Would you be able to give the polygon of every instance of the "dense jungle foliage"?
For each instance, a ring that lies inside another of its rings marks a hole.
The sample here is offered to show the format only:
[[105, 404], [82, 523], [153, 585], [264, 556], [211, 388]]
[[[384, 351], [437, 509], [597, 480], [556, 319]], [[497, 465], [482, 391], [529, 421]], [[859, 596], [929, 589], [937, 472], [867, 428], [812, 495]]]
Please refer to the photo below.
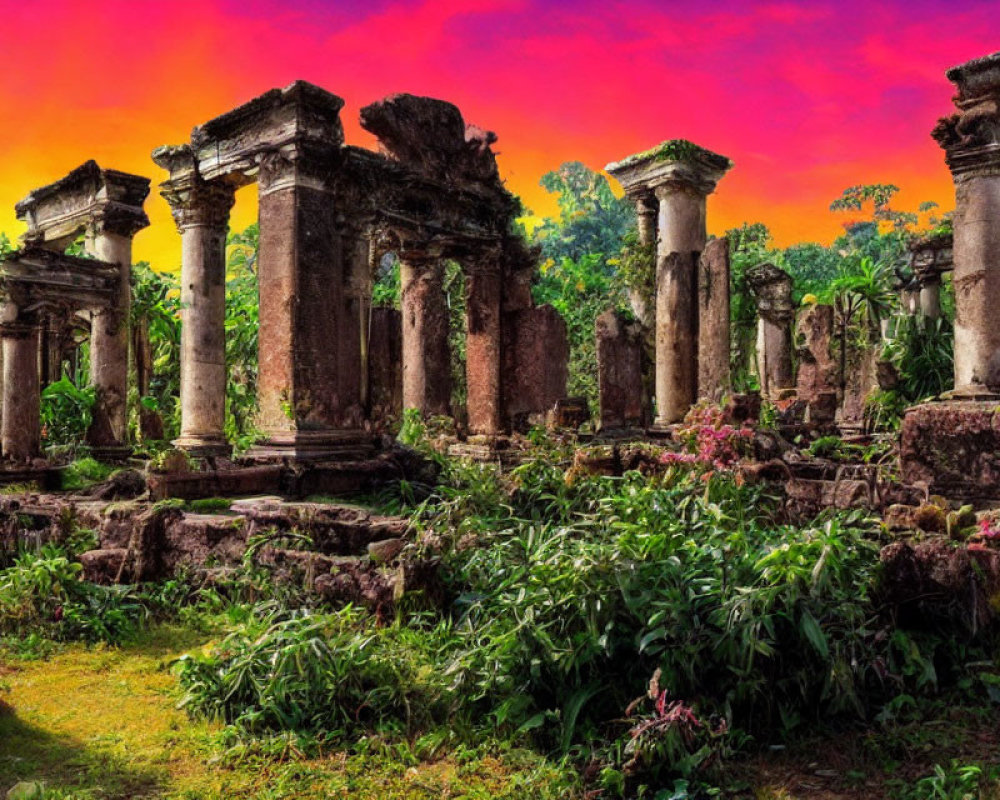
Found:
[[[521, 796], [695, 798], [747, 790], [732, 766], [749, 753], [782, 749], [809, 731], [918, 725], [952, 703], [987, 708], [1000, 699], [995, 633], [966, 623], [960, 603], [945, 619], [899, 620], [886, 596], [877, 554], [889, 535], [881, 523], [860, 513], [827, 513], [800, 526], [785, 522], [765, 488], [745, 482], [733, 468], [751, 436], [700, 409], [690, 420], [685, 452], [656, 451], [656, 468], [608, 478], [574, 466], [572, 446], [534, 430], [532, 456], [511, 471], [453, 461], [439, 454], [423, 420], [407, 414], [402, 436], [443, 468], [438, 486], [399, 483], [365, 501], [378, 512], [407, 515], [418, 532], [416, 549], [441, 559], [441, 598], [406, 595], [389, 619], [354, 607], [334, 609], [293, 585], [278, 583], [250, 548], [241, 568], [208, 584], [187, 574], [157, 585], [99, 587], [82, 580], [78, 554], [95, 546], [95, 534], [68, 522], [62, 540], [20, 553], [0, 566], [0, 657], [27, 660], [49, 657], [72, 641], [126, 648], [165, 623], [200, 632], [211, 642], [170, 664], [186, 714], [222, 723], [225, 752], [272, 765], [352, 746], [424, 764], [450, 752], [484, 760], [524, 748], [546, 764], [520, 785]], [[752, 222], [727, 232], [732, 256], [732, 366], [737, 389], [753, 389], [756, 314], [746, 270], [769, 261], [794, 276], [796, 304], [831, 303], [842, 353], [870, 348], [897, 370], [898, 382], [869, 398], [871, 426], [892, 431], [904, 406], [950, 387], [953, 303], [946, 284], [941, 320], [901, 315], [898, 285], [908, 279], [906, 245], [913, 233], [948, 228], [930, 206], [913, 215], [891, 209], [896, 186], [852, 186], [831, 204], [833, 213], [853, 215], [834, 244], [775, 247], [766, 225]], [[534, 300], [552, 304], [565, 318], [571, 349], [569, 393], [585, 397], [596, 413], [595, 318], [610, 307], [629, 317], [650, 291], [652, 256], [638, 246], [630, 209], [601, 175], [573, 162], [542, 179], [559, 200], [560, 216], [523, 233], [541, 253]], [[152, 458], [178, 433], [181, 301], [177, 275], [137, 264], [133, 276], [136, 369], [130, 394], [131, 436]], [[255, 225], [229, 236], [226, 305], [226, 433], [238, 453], [256, 439], [258, 229]], [[83, 441], [93, 403], [85, 344], [41, 397], [45, 444], [75, 458], [63, 481], [68, 489], [107, 479], [110, 469], [88, 458]], [[914, 790], [899, 784], [893, 797], [960, 797], [997, 778], [982, 767], [955, 762], [937, 765]], [[446, 268], [457, 407], [464, 401], [464, 280], [457, 264]], [[399, 268], [391, 253], [378, 267], [373, 303], [398, 305]], [[149, 414], [162, 421], [162, 437], [149, 435]]]

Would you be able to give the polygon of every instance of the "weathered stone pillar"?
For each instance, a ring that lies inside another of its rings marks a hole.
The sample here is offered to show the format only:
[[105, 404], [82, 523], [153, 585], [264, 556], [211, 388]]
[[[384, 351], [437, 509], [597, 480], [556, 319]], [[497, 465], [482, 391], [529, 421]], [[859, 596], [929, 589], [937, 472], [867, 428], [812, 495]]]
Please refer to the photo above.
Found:
[[926, 317], [932, 319], [938, 319], [941, 315], [941, 304], [940, 299], [941, 281], [939, 276], [934, 276], [926, 281], [921, 287], [919, 300], [921, 313]]
[[403, 359], [403, 407], [416, 409], [426, 416], [450, 414], [451, 370], [449, 339], [449, 313], [443, 285], [444, 264], [439, 257], [413, 253], [403, 253], [400, 263]]
[[470, 434], [493, 437], [503, 433], [503, 415], [501, 391], [501, 271], [498, 257], [470, 266], [466, 273], [467, 333], [466, 343], [467, 409]]
[[597, 317], [595, 326], [600, 412], [600, 429], [604, 433], [638, 427], [643, 421], [643, 335], [640, 327], [637, 323], [628, 324], [615, 310], [608, 310]]
[[763, 396], [775, 400], [780, 390], [795, 387], [793, 360], [793, 340], [791, 326], [795, 313], [792, 297], [793, 282], [790, 275], [772, 264], [765, 263], [754, 267], [746, 272], [746, 280], [755, 299], [759, 316], [757, 346], [757, 368]]
[[697, 399], [698, 367], [698, 345], [697, 258], [705, 243], [705, 195], [685, 183], [670, 182], [657, 186], [656, 191], [660, 209], [656, 280], [656, 379], [656, 425], [663, 426], [680, 421]]
[[120, 267], [120, 280], [117, 300], [111, 308], [94, 313], [92, 317], [90, 343], [90, 377], [96, 393], [92, 422], [86, 437], [89, 445], [99, 453], [103, 451], [108, 454], [127, 445], [127, 394], [129, 351], [129, 320], [131, 301], [132, 228], [115, 226], [98, 218], [87, 234], [85, 241], [86, 252], [94, 257]]
[[652, 188], [658, 203], [658, 230], [656, 256], [655, 344], [656, 356], [655, 394], [657, 407], [654, 426], [661, 427], [680, 421], [698, 397], [698, 258], [706, 242], [706, 199], [731, 165], [730, 160], [684, 140], [672, 140], [646, 152], [607, 166], [607, 170], [620, 181], [630, 197], [643, 199]]
[[[648, 191], [634, 198], [635, 204], [639, 246], [643, 248], [650, 248], [655, 252], [658, 209], [656, 198], [652, 191]], [[654, 303], [649, 302], [653, 287], [643, 286], [633, 286], [628, 288], [628, 300], [634, 314], [644, 326], [650, 328], [654, 327]]]
[[314, 458], [361, 455], [372, 448], [360, 428], [355, 408], [361, 374], [343, 374], [347, 364], [359, 365], [359, 359], [342, 357], [341, 349], [359, 347], [359, 337], [341, 340], [345, 300], [345, 253], [337, 229], [338, 206], [333, 181], [337, 152], [333, 144], [305, 142], [266, 153], [260, 160], [259, 195], [260, 242], [259, 249], [260, 306], [259, 369], [260, 426], [268, 439], [252, 452], [259, 457]]
[[726, 237], [709, 241], [699, 259], [699, 303], [698, 398], [717, 402], [730, 392], [730, 261], [729, 242]]
[[35, 320], [21, 316], [17, 307], [11, 303], [5, 303], [0, 306], [0, 335], [3, 353], [3, 416], [0, 428], [0, 448], [5, 459], [20, 462], [29, 461], [41, 454], [40, 423], [40, 391], [38, 363], [39, 330]]
[[946, 151], [946, 161], [952, 173], [956, 190], [956, 207], [953, 218], [954, 283], [956, 300], [955, 340], [955, 392], [962, 397], [996, 393], [1000, 388], [1000, 327], [996, 319], [1000, 301], [1000, 132], [1000, 52], [948, 70], [947, 76], [958, 88], [954, 101], [960, 112], [939, 122], [932, 135]]
[[207, 183], [192, 174], [188, 180], [164, 183], [163, 194], [169, 203], [182, 238], [181, 289], [181, 432], [174, 445], [199, 456], [223, 455], [229, 451], [224, 432], [226, 386], [225, 337], [226, 246], [230, 210], [234, 203], [234, 188], [222, 182]]

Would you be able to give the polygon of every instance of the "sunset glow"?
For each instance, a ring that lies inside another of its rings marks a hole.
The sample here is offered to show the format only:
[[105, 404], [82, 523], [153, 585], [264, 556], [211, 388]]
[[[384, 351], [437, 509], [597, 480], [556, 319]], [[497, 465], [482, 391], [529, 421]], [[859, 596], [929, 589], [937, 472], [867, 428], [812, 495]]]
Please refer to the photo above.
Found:
[[[339, 3], [314, 0], [200, 0], [188, 2], [41, 0], [4, 4], [0, 47], [5, 63], [0, 91], [7, 122], [0, 130], [0, 229], [13, 236], [23, 232], [12, 206], [33, 187], [55, 180], [86, 160], [151, 177], [155, 186], [146, 206], [153, 225], [136, 237], [135, 257], [165, 269], [177, 268], [181, 242], [156, 186], [166, 175], [149, 158], [156, 145], [186, 142], [193, 127], [266, 90], [301, 78], [318, 84], [347, 100], [342, 115], [349, 143], [372, 146], [358, 124], [359, 107], [394, 91], [437, 96], [458, 104], [467, 120], [497, 132], [501, 169], [509, 187], [536, 213], [552, 213], [555, 204], [537, 184], [542, 174], [574, 159], [595, 168], [668, 138], [687, 138], [732, 158], [736, 165], [709, 202], [709, 229], [716, 233], [747, 220], [769, 224], [780, 246], [802, 240], [831, 241], [845, 220], [828, 211], [829, 202], [849, 184], [883, 182], [902, 186], [898, 206], [912, 211], [924, 199], [952, 207], [954, 191], [940, 151], [929, 135], [936, 119], [950, 110], [946, 68], [1000, 48], [1000, 19], [995, 2], [840, 2], [797, 3], [534, 2], [510, 0]], [[242, 228], [257, 214], [252, 190], [240, 192], [232, 226]]]

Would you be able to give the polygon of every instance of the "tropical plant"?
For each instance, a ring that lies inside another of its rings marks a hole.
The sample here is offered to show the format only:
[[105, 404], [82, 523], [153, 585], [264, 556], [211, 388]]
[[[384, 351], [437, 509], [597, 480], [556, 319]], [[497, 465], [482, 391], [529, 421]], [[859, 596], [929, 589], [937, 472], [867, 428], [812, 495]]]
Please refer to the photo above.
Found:
[[40, 414], [43, 441], [47, 445], [62, 445], [82, 442], [91, 422], [93, 408], [96, 401], [96, 395], [93, 387], [79, 388], [66, 377], [48, 385], [41, 393]]

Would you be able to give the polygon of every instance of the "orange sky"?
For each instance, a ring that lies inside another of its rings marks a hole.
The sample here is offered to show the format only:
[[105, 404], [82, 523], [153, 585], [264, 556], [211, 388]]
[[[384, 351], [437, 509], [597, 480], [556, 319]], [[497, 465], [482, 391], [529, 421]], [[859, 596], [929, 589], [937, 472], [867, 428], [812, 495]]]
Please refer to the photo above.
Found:
[[[0, 129], [0, 230], [16, 236], [24, 229], [14, 218], [13, 205], [33, 187], [55, 180], [87, 159], [161, 180], [166, 176], [148, 157], [157, 145], [188, 141], [191, 128], [264, 91], [302, 77], [345, 98], [342, 115], [349, 143], [372, 144], [356, 123], [359, 107], [398, 90], [455, 101], [469, 121], [498, 132], [501, 170], [510, 187], [537, 213], [551, 213], [555, 204], [537, 184], [541, 174], [574, 159], [595, 168], [668, 138], [685, 137], [731, 157], [737, 163], [709, 202], [709, 229], [716, 233], [745, 221], [765, 221], [783, 246], [801, 240], [831, 241], [845, 219], [828, 211], [829, 202], [850, 184], [884, 182], [902, 186], [898, 207], [911, 211], [923, 199], [953, 205], [952, 185], [939, 150], [928, 135], [937, 117], [950, 111], [951, 87], [942, 74], [949, 66], [1000, 49], [1000, 17], [995, 2], [865, 2], [849, 0], [809, 3], [534, 2], [509, 0], [338, 3], [315, 0], [199, 0], [190, 2], [42, 0], [2, 1], [0, 98], [7, 122]], [[167, 270], [178, 267], [180, 246], [167, 205], [154, 189], [146, 207], [153, 225], [136, 237], [135, 256]], [[253, 188], [240, 191], [232, 225], [240, 229], [256, 217]]]

